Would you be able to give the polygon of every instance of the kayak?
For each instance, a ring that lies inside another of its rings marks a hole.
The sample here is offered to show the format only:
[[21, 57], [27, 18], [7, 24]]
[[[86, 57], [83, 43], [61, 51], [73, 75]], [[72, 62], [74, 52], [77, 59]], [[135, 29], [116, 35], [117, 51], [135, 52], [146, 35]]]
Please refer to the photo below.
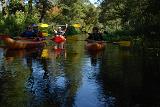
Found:
[[85, 44], [85, 48], [88, 50], [93, 51], [97, 51], [105, 49], [105, 45], [107, 45], [105, 43], [101, 43], [97, 42], [89, 43], [88, 42]]
[[10, 37], [5, 37], [3, 40], [6, 45], [7, 45], [9, 49], [28, 49], [42, 47], [46, 45], [44, 41], [30, 40], [17, 40], [13, 39]]

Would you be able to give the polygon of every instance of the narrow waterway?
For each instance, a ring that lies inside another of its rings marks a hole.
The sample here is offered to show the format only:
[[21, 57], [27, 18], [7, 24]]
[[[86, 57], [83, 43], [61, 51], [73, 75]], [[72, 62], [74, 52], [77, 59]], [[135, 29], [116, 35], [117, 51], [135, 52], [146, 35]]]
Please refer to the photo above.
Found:
[[89, 52], [84, 49], [84, 45], [85, 41], [71, 40], [66, 42], [65, 50], [54, 50], [52, 44], [46, 47], [41, 49], [27, 50], [9, 50], [5, 48], [0, 48], [0, 107], [160, 107], [160, 86], [158, 81], [160, 80], [160, 58], [157, 56], [147, 56], [140, 54], [135, 53], [130, 49], [122, 48], [116, 45], [113, 45], [108, 43], [104, 51], [94, 52]]

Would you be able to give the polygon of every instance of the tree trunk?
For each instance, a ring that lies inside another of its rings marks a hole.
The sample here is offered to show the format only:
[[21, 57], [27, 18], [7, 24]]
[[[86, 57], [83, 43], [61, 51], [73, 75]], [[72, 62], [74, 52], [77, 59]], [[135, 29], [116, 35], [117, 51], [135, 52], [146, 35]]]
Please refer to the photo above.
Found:
[[28, 2], [29, 6], [28, 13], [32, 13], [32, 4], [33, 0], [29, 0]]
[[46, 14], [46, 2], [43, 2], [42, 5], [42, 9], [40, 15], [41, 13], [41, 16], [39, 20], [40, 23], [43, 22], [45, 14]]

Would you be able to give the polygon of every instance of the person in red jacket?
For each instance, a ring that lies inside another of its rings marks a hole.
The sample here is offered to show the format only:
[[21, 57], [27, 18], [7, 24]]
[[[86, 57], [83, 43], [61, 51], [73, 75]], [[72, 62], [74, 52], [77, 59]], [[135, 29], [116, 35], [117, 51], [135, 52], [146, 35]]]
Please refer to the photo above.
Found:
[[66, 40], [66, 38], [64, 36], [65, 32], [67, 28], [67, 23], [66, 26], [64, 30], [63, 31], [61, 27], [58, 27], [58, 28], [57, 32], [55, 29], [55, 35], [52, 40], [56, 43], [55, 44], [54, 49], [58, 49], [56, 48], [60, 49], [64, 49], [64, 44]]

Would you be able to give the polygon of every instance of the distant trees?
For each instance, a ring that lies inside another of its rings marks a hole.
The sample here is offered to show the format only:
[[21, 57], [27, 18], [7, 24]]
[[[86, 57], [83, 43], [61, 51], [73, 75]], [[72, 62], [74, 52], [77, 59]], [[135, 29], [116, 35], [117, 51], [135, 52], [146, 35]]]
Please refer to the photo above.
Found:
[[143, 35], [148, 36], [159, 35], [160, 33], [160, 31], [157, 29], [160, 29], [160, 1], [158, 0], [103, 0], [103, 1], [101, 4], [101, 11], [99, 19], [99, 21], [103, 23], [103, 25], [108, 27], [110, 31], [124, 31], [127, 33], [135, 35]]
[[[100, 12], [99, 8], [97, 8], [92, 4], [91, 4], [89, 0], [0, 0], [2, 10], [0, 18], [1, 22], [0, 23], [0, 27], [2, 27], [2, 32], [5, 32], [3, 31], [10, 33], [11, 29], [14, 29], [18, 26], [22, 26], [17, 28], [16, 29], [19, 29], [19, 31], [16, 31], [15, 35], [22, 30], [23, 30], [26, 25], [34, 23], [38, 23], [43, 22], [53, 24], [53, 25], [58, 24], [66, 24], [66, 23], [71, 25], [72, 24], [78, 23], [82, 26], [80, 30], [90, 30], [92, 26], [97, 25], [99, 24], [98, 20], [99, 12]], [[8, 22], [12, 22], [12, 23], [14, 27], [13, 28], [8, 25], [5, 24]], [[18, 22], [16, 20], [22, 20]]]
[[123, 32], [123, 34], [132, 35], [149, 35], [159, 35], [160, 33], [159, 28], [160, 30], [160, 1], [158, 0], [97, 0], [97, 2], [101, 4], [96, 7], [92, 4], [91, 4], [89, 0], [0, 0], [2, 9], [1, 16], [1, 20], [4, 20], [0, 22], [1, 26], [5, 25], [4, 24], [3, 21], [11, 19], [12, 18], [5, 18], [8, 17], [16, 17], [18, 11], [18, 15], [23, 16], [24, 14], [24, 17], [20, 17], [23, 23], [20, 25], [24, 26], [27, 24], [31, 23], [35, 23], [44, 22], [58, 24], [64, 24], [66, 23], [71, 24], [78, 23], [82, 25], [81, 30], [85, 30], [88, 31], [94, 26], [101, 26], [102, 23], [104, 27], [104, 28], [110, 32]]

